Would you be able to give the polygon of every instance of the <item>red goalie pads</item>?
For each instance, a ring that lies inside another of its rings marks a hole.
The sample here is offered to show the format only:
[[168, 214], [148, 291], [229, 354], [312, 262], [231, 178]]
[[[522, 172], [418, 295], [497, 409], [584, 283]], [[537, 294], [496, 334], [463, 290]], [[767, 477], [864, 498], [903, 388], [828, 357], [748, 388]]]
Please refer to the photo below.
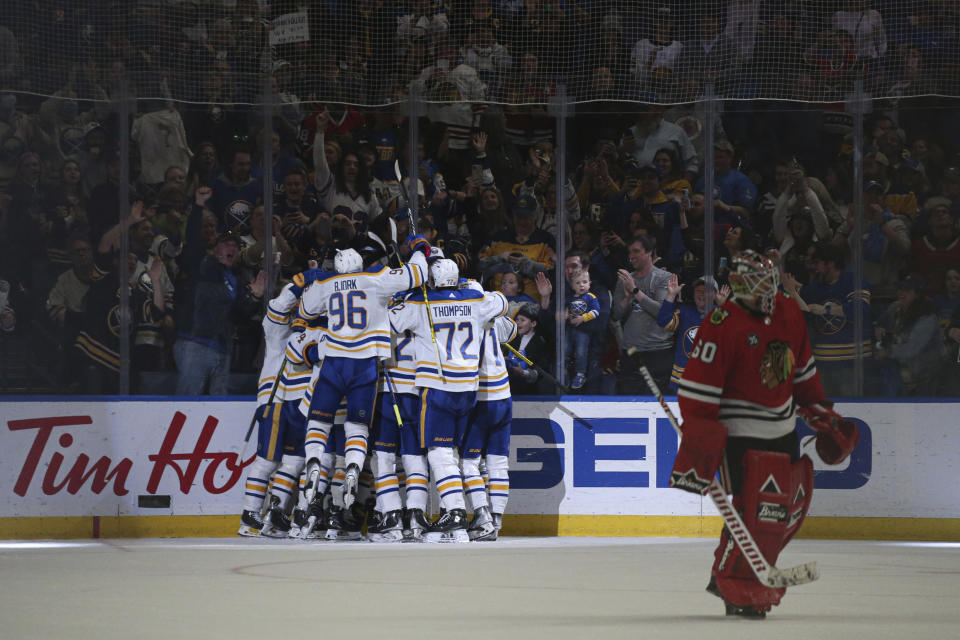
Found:
[[671, 487], [699, 494], [703, 494], [715, 474], [726, 446], [727, 436], [727, 429], [717, 421], [700, 418], [689, 418], [683, 424], [682, 431], [683, 435], [671, 475], [670, 482]]
[[[775, 565], [780, 552], [799, 529], [809, 509], [813, 486], [813, 465], [806, 456], [791, 464], [789, 454], [775, 452], [751, 450], [744, 455], [743, 462], [744, 471], [742, 493], [734, 497], [734, 504], [742, 509], [744, 523], [769, 563]], [[714, 572], [718, 588], [726, 601], [738, 606], [751, 606], [763, 610], [779, 603], [786, 590], [767, 587], [757, 580], [741, 550], [729, 538], [725, 529], [715, 556]]]
[[840, 464], [852, 453], [859, 439], [859, 432], [855, 423], [845, 419], [830, 408], [819, 404], [814, 404], [798, 408], [797, 413], [816, 433], [816, 440], [815, 445], [818, 454], [825, 464], [833, 465]]

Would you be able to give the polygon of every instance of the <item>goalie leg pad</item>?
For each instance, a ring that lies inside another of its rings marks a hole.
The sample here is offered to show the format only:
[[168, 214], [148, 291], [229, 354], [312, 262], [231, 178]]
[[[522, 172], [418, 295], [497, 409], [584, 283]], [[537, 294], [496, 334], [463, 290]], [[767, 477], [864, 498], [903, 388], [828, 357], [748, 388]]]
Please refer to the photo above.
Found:
[[[741, 494], [734, 497], [734, 507], [742, 511], [744, 524], [753, 537], [760, 551], [771, 565], [775, 565], [779, 554], [786, 542], [792, 497], [793, 468], [789, 454], [770, 451], [748, 450], [743, 457], [743, 477]], [[766, 587], [756, 579], [748, 560], [725, 530], [717, 551], [714, 572], [718, 589], [726, 602], [737, 607], [752, 607], [761, 612], [779, 603], [786, 589]]]
[[783, 545], [784, 546], [792, 539], [799, 530], [809, 510], [812, 498], [814, 478], [813, 464], [810, 458], [805, 455], [791, 465], [791, 479], [789, 517]]
[[720, 463], [727, 441], [727, 429], [718, 421], [696, 418], [685, 420], [682, 430], [683, 434], [670, 478], [670, 486], [676, 488], [698, 494], [703, 494], [713, 477]]

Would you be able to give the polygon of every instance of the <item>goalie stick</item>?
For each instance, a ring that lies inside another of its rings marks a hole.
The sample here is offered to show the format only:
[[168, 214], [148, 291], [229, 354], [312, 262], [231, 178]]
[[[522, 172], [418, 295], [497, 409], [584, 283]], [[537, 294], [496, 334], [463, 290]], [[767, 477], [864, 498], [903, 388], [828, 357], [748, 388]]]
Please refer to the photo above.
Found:
[[[768, 562], [759, 549], [739, 514], [729, 501], [726, 491], [714, 476], [706, 491], [714, 503], [731, 535], [742, 551], [757, 579], [767, 587], [780, 588], [805, 584], [820, 578], [816, 562], [812, 562], [785, 569], [779, 569]], [[655, 381], [639, 356], [639, 352], [633, 347], [627, 350], [627, 355], [634, 359], [642, 376], [650, 390], [659, 402], [666, 416], [680, 437], [682, 433], [678, 422]]]

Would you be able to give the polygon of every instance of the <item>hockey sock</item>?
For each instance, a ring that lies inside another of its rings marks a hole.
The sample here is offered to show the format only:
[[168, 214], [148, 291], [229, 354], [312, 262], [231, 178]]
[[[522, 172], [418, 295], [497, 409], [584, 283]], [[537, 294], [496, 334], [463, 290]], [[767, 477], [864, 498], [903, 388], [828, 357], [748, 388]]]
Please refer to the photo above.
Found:
[[330, 486], [333, 504], [341, 508], [344, 506], [343, 495], [343, 486], [345, 474], [345, 464], [343, 456], [338, 455], [335, 459], [334, 470]]
[[357, 501], [361, 504], [366, 504], [368, 499], [372, 500], [375, 498], [374, 485], [374, 476], [371, 467], [371, 459], [368, 457], [365, 461], [360, 474], [359, 479], [357, 495]]
[[449, 512], [455, 509], [465, 509], [462, 478], [454, 450], [447, 447], [431, 447], [428, 451], [428, 458], [430, 470], [434, 477], [442, 508]]
[[372, 457], [372, 468], [375, 479], [376, 501], [376, 509], [382, 513], [387, 513], [401, 508], [401, 499], [399, 491], [399, 483], [396, 471], [396, 455], [392, 453], [374, 450]]
[[243, 510], [257, 512], [261, 510], [271, 475], [280, 463], [267, 460], [257, 455], [250, 469], [245, 484], [245, 491], [243, 505]]
[[326, 451], [328, 439], [333, 425], [330, 423], [313, 420], [309, 420], [305, 440], [305, 454], [308, 461], [313, 458], [320, 459], [321, 455]]
[[300, 473], [304, 466], [305, 462], [304, 457], [285, 455], [282, 458], [280, 467], [277, 471], [273, 483], [273, 492], [280, 500], [281, 511], [288, 514], [293, 501], [294, 496], [298, 488], [298, 480]]
[[345, 446], [345, 453], [346, 465], [355, 464], [358, 468], [362, 468], [367, 455], [369, 429], [366, 425], [350, 421], [348, 421], [344, 424]]
[[419, 455], [402, 455], [402, 462], [406, 474], [405, 481], [405, 505], [407, 509], [419, 509], [426, 512], [428, 498], [429, 482], [426, 457]]
[[402, 464], [402, 457], [397, 459], [396, 460], [396, 473], [398, 481], [398, 493], [401, 500], [401, 504], [406, 505], [406, 474]]
[[466, 502], [474, 513], [480, 508], [488, 506], [486, 494], [486, 489], [480, 471], [479, 466], [480, 458], [462, 458], [460, 464], [463, 480], [463, 485]]
[[486, 465], [489, 476], [488, 486], [489, 500], [492, 512], [501, 514], [505, 512], [509, 496], [509, 471], [508, 473], [509, 460], [507, 456], [495, 455], [486, 455]]

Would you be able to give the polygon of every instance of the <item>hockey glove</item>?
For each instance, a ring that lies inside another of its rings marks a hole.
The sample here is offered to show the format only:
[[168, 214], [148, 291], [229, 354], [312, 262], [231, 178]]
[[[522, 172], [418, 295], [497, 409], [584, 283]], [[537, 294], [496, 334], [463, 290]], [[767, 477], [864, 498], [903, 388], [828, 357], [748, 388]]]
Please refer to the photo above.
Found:
[[856, 446], [859, 436], [858, 428], [854, 422], [845, 419], [831, 408], [832, 404], [828, 401], [818, 404], [813, 404], [798, 408], [797, 413], [816, 434], [815, 446], [818, 454], [825, 464], [834, 465], [842, 463], [852, 452]]
[[423, 253], [425, 258], [430, 258], [430, 243], [423, 235], [416, 235], [408, 238], [407, 243], [411, 253], [419, 251]]

